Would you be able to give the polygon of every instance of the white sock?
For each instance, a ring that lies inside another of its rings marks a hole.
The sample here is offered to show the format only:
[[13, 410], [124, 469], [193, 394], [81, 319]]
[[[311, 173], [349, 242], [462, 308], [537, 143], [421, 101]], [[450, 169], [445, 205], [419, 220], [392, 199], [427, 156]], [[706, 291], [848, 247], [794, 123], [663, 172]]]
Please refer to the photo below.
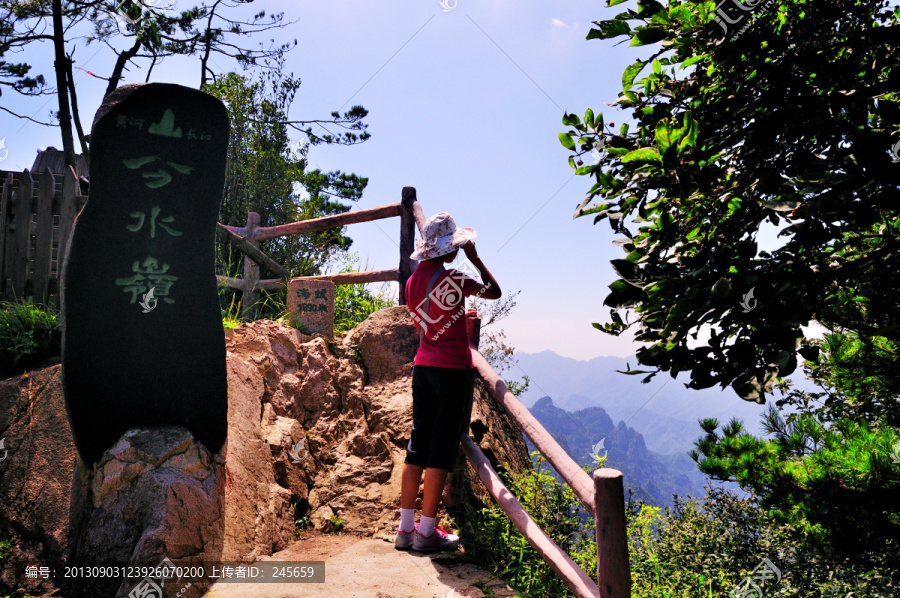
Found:
[[428, 517], [421, 515], [419, 522], [419, 532], [421, 536], [427, 537], [431, 536], [435, 528], [436, 517]]
[[400, 508], [401, 515], [399, 528], [407, 534], [415, 529], [415, 524], [414, 517], [415, 509], [408, 509]]

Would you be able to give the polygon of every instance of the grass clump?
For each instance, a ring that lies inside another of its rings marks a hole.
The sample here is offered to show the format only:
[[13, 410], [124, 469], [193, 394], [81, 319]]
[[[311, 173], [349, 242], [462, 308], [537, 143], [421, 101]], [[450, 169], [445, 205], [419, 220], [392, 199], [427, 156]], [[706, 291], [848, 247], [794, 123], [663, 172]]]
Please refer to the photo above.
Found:
[[334, 514], [332, 514], [329, 519], [329, 522], [331, 526], [331, 530], [335, 533], [340, 534], [345, 526], [345, 521], [340, 517]]
[[9, 375], [22, 372], [35, 365], [53, 358], [59, 358], [61, 349], [61, 324], [60, 315], [56, 310], [20, 300], [0, 302], [0, 375]]
[[[386, 291], [387, 282], [379, 292], [373, 292], [364, 284], [347, 284], [335, 285], [334, 292], [334, 306], [335, 314], [334, 329], [336, 334], [342, 334], [352, 329], [376, 311], [397, 305], [396, 301], [389, 297]], [[341, 273], [368, 271], [368, 264], [362, 268], [358, 267], [359, 260], [355, 253], [345, 258]]]

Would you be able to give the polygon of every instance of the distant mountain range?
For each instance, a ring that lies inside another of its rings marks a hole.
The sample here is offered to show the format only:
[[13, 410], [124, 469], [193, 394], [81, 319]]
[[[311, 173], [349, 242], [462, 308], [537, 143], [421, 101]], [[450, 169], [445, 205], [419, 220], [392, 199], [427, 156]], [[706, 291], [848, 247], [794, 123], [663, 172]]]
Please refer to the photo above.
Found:
[[[699, 497], [705, 495], [704, 484], [708, 481], [699, 471], [695, 462], [685, 454], [660, 455], [648, 450], [642, 435], [629, 426], [615, 425], [603, 408], [593, 406], [570, 413], [556, 406], [550, 397], [542, 397], [530, 408], [531, 412], [569, 455], [580, 465], [594, 463], [592, 455], [596, 446], [599, 454], [607, 456], [606, 466], [618, 469], [623, 472], [625, 487], [632, 490], [633, 498], [656, 506], [673, 506], [673, 495]], [[530, 452], [535, 448], [526, 440]]]
[[[629, 364], [638, 370], [635, 358], [599, 357], [586, 361], [563, 357], [549, 350], [534, 354], [515, 353], [519, 365], [502, 373], [505, 379], [517, 379], [526, 374], [531, 380], [531, 385], [520, 398], [526, 406], [531, 406], [544, 397], [552, 397], [554, 407], [571, 412], [578, 412], [593, 407], [601, 407], [617, 425], [625, 424], [642, 435], [649, 450], [661, 455], [686, 454], [693, 446], [694, 441], [703, 434], [697, 420], [714, 417], [724, 423], [735, 417], [742, 420], [749, 431], [758, 434], [760, 417], [765, 410], [764, 406], [741, 400], [730, 387], [723, 390], [717, 387], [701, 390], [687, 389], [683, 384], [689, 380], [684, 372], [676, 379], [665, 373], [659, 374], [647, 384], [641, 384], [642, 375], [632, 376], [620, 374], [615, 370], [626, 371]], [[811, 384], [796, 373], [792, 378], [800, 388], [812, 388]], [[591, 443], [600, 440], [595, 432], [589, 431]]]

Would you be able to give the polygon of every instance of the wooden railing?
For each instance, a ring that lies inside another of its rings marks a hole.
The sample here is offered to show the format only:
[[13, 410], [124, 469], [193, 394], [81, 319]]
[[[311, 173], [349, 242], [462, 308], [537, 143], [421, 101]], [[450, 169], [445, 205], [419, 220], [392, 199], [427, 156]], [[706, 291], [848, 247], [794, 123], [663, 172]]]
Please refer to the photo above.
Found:
[[20, 173], [0, 171], [0, 299], [31, 299], [34, 303], [59, 307], [59, 273], [76, 215], [88, 198], [81, 195], [78, 179], [69, 168], [64, 175], [55, 175], [47, 168], [40, 172], [24, 171]]
[[514, 421], [572, 489], [585, 507], [594, 516], [598, 566], [596, 583], [538, 526], [500, 479], [481, 450], [468, 435], [468, 427], [461, 437], [461, 446], [471, 466], [476, 472], [495, 501], [533, 548], [579, 598], [631, 598], [631, 579], [627, 545], [623, 480], [622, 472], [614, 469], [602, 468], [593, 472], [593, 479], [578, 466], [508, 388], [478, 350], [479, 327], [477, 319], [467, 318], [467, 326], [473, 365], [485, 385]]
[[[246, 318], [252, 318], [259, 298], [259, 290], [274, 290], [285, 288], [289, 273], [259, 250], [259, 242], [263, 240], [336, 228], [351, 224], [377, 220], [399, 216], [401, 225], [399, 239], [400, 258], [398, 268], [374, 271], [332, 274], [308, 277], [313, 280], [329, 280], [337, 284], [353, 284], [390, 281], [397, 281], [400, 287], [399, 304], [406, 305], [405, 285], [414, 268], [410, 255], [414, 251], [415, 226], [423, 237], [425, 218], [416, 198], [416, 190], [412, 187], [403, 187], [401, 202], [337, 215], [306, 220], [269, 227], [260, 227], [260, 215], [253, 212], [249, 213], [246, 225], [241, 227], [218, 225], [217, 235], [230, 243], [245, 254], [242, 279], [218, 275], [220, 283], [242, 292], [242, 315]], [[260, 279], [261, 268], [278, 278]]]

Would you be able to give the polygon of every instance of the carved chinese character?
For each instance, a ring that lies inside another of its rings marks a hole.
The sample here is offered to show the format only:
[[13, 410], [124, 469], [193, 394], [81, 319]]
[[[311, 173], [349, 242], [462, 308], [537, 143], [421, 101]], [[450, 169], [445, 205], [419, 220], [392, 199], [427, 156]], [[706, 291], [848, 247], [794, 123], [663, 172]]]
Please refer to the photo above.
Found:
[[[139, 219], [137, 224], [127, 225], [126, 229], [132, 232], [136, 232], [141, 229], [145, 221], [146, 215], [144, 212], [136, 211], [129, 214], [130, 217]], [[176, 230], [168, 226], [166, 223], [172, 223], [175, 219], [173, 215], [160, 219], [159, 226], [172, 236], [181, 236], [182, 232]], [[156, 219], [161, 210], [159, 206], [153, 206], [151, 210], [150, 227], [150, 237], [155, 239], [156, 225]]]
[[167, 274], [170, 264], [164, 264], [160, 266], [158, 260], [152, 257], [147, 257], [142, 264], [138, 261], [134, 262], [132, 268], [134, 275], [126, 278], [117, 278], [115, 282], [116, 286], [122, 286], [124, 292], [132, 292], [131, 303], [136, 303], [138, 296], [149, 292], [151, 287], [155, 289], [155, 295], [162, 297], [165, 302], [172, 304], [176, 301], [168, 296], [169, 292], [173, 283], [178, 280], [178, 277]]

